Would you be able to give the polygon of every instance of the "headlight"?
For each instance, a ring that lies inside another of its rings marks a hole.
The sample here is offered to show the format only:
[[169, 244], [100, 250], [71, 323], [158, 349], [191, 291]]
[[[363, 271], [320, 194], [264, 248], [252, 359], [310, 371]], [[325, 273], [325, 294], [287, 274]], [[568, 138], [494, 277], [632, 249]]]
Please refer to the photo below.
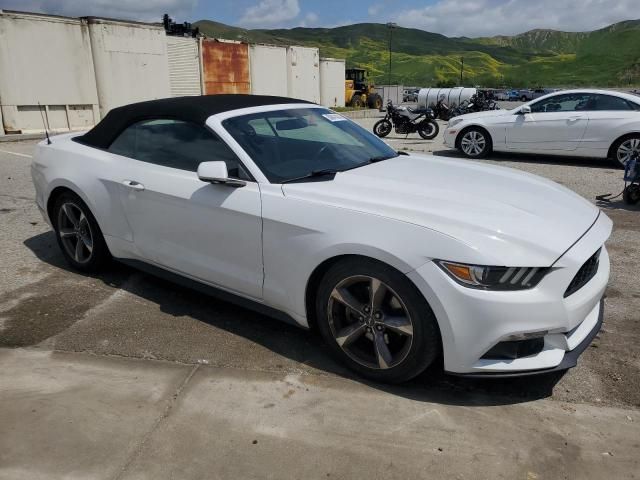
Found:
[[472, 288], [491, 290], [520, 290], [529, 289], [535, 287], [546, 274], [550, 268], [526, 267], [511, 267], [471, 265], [439, 260], [435, 260], [436, 264], [441, 268], [452, 278], [461, 285]]
[[461, 118], [453, 118], [448, 122], [448, 126], [447, 128], [453, 127], [458, 124], [462, 122], [464, 120]]

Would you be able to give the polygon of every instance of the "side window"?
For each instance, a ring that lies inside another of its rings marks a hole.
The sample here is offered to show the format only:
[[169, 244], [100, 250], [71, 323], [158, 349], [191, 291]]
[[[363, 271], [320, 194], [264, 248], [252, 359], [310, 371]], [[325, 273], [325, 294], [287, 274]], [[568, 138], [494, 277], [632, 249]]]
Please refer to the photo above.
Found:
[[595, 105], [595, 96], [590, 94], [566, 94], [562, 95], [558, 95], [542, 100], [531, 105], [531, 109], [533, 113], [564, 112], [578, 111], [593, 110]]
[[248, 175], [236, 156], [225, 143], [212, 132], [202, 126], [178, 120], [168, 119], [155, 119], [138, 122], [130, 126], [122, 132], [110, 146], [108, 150], [113, 153], [162, 166], [195, 172], [202, 161], [225, 161], [230, 176], [235, 178], [250, 179]]
[[626, 100], [621, 98], [608, 95], [598, 95], [596, 101], [595, 110], [599, 110], [601, 111], [605, 110], [610, 111], [627, 111], [634, 110], [633, 106]]

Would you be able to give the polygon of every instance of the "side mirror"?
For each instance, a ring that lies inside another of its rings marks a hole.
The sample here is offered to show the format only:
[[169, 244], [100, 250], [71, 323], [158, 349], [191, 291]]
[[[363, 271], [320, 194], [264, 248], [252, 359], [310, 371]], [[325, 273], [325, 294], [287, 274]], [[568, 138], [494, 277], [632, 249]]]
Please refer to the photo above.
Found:
[[531, 107], [527, 105], [522, 107], [521, 108], [519, 112], [519, 113], [524, 115], [525, 114], [530, 114], [531, 112]]
[[246, 182], [236, 179], [232, 179], [228, 177], [228, 173], [226, 163], [222, 161], [211, 161], [207, 162], [201, 162], [198, 167], [197, 173], [200, 180], [206, 182], [217, 184], [223, 184], [235, 188], [241, 187], [246, 185]]

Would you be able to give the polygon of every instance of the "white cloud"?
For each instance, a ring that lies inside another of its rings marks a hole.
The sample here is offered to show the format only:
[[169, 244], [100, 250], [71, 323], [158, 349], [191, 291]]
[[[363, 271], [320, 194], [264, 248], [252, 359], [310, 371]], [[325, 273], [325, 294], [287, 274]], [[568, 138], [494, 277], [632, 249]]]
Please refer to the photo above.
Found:
[[316, 25], [319, 19], [319, 15], [314, 12], [308, 12], [304, 17], [299, 26], [304, 27], [312, 27]]
[[262, 0], [257, 4], [247, 8], [239, 22], [242, 26], [249, 26], [272, 27], [281, 26], [287, 22], [296, 18], [300, 12], [300, 8], [298, 0]]
[[489, 36], [501, 34], [510, 35], [538, 28], [548, 28], [567, 31], [587, 31], [597, 29], [619, 21], [637, 17], [638, 0], [551, 0], [439, 0], [433, 4], [420, 8], [403, 10], [392, 16], [393, 20], [405, 27], [413, 27], [450, 36]]
[[198, 0], [93, 0], [89, 1], [85, 0], [0, 0], [0, 8], [52, 14], [75, 17], [80, 16], [96, 16], [139, 21], [160, 22], [164, 13], [168, 13], [175, 21], [182, 22], [195, 9]]
[[379, 3], [375, 3], [377, 4], [373, 4], [368, 7], [368, 15], [371, 16], [375, 16], [379, 14], [383, 8], [383, 5]]

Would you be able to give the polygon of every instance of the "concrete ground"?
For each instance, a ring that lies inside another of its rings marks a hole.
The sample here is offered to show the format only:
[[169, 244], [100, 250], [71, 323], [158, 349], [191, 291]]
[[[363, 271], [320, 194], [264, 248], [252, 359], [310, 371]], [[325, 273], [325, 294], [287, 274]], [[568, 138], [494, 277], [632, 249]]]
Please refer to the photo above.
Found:
[[[116, 264], [106, 273], [92, 277], [70, 271], [34, 204], [28, 166], [35, 141], [0, 144], [0, 368], [0, 479], [68, 478], [95, 479], [144, 478], [463, 478], [639, 478], [640, 473], [640, 288], [638, 284], [640, 211], [617, 200], [600, 205], [614, 221], [614, 232], [609, 244], [613, 271], [607, 298], [604, 329], [574, 369], [566, 373], [517, 380], [465, 380], [443, 375], [435, 368], [406, 385], [391, 387], [363, 382], [332, 361], [317, 336], [223, 302], [203, 296]], [[593, 202], [596, 194], [620, 191], [622, 172], [601, 161], [530, 156], [514, 157], [494, 155], [487, 162], [518, 168], [559, 181]], [[453, 157], [439, 142], [392, 136], [387, 140], [395, 147]], [[369, 129], [375, 118], [359, 120]]]

